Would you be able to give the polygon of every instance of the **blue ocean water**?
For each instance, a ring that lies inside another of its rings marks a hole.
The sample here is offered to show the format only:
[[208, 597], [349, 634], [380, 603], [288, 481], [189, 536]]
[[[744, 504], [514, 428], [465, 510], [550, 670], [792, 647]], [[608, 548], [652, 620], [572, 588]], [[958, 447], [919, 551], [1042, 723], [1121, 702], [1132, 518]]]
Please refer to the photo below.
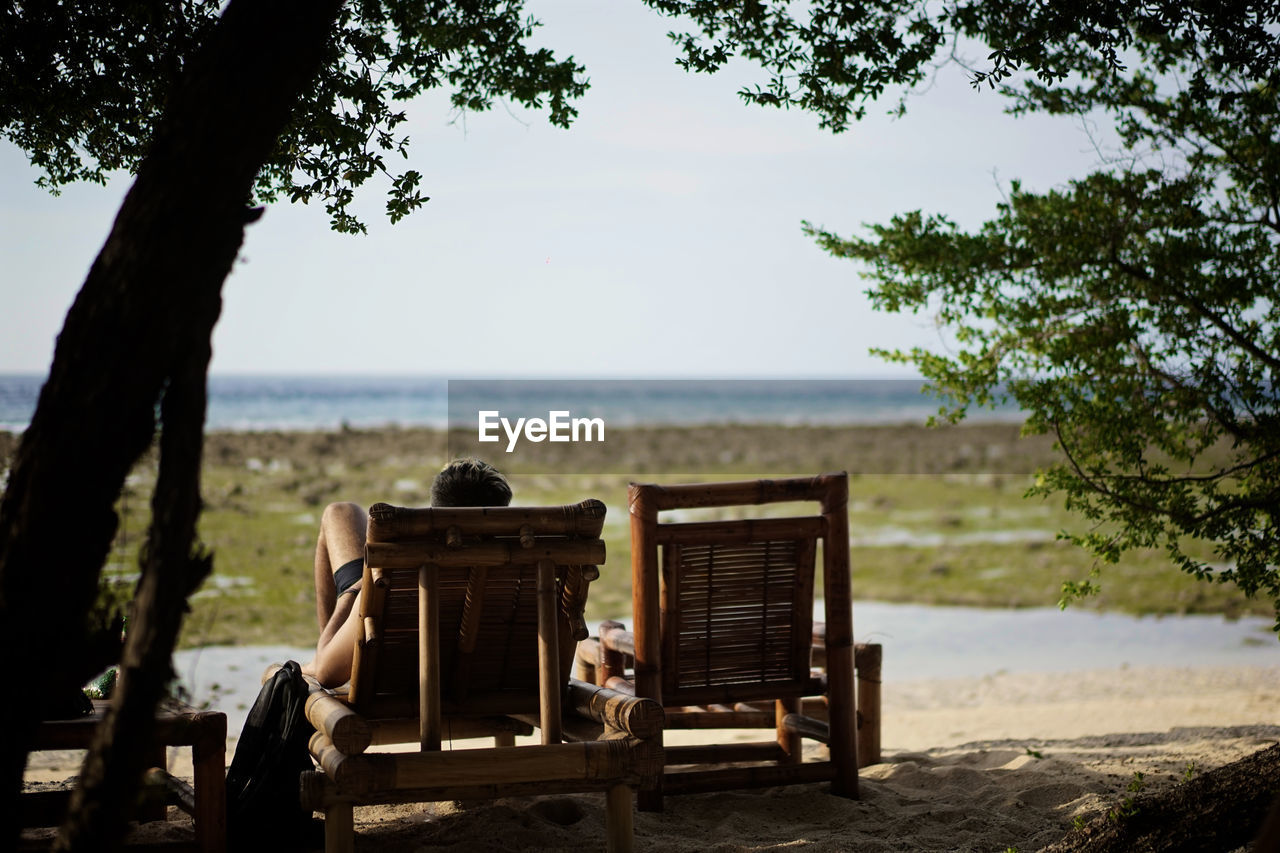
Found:
[[[617, 426], [715, 423], [844, 424], [921, 422], [939, 409], [938, 401], [924, 394], [920, 380], [450, 380], [440, 377], [384, 377], [216, 376], [210, 377], [207, 428], [217, 430], [329, 430], [348, 427], [414, 426], [443, 427], [452, 421], [474, 426], [476, 409], [496, 407], [544, 413], [552, 409], [566, 409], [585, 417], [602, 417]], [[25, 430], [33, 412], [44, 377], [28, 375], [0, 375], [0, 430]], [[983, 415], [990, 418], [1020, 419], [1019, 410], [1008, 408]]]

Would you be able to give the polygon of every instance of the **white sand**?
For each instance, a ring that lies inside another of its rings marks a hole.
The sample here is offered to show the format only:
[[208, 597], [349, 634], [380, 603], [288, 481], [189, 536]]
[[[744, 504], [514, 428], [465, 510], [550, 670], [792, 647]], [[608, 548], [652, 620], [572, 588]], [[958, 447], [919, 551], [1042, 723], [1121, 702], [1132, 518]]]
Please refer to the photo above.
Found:
[[[884, 692], [883, 763], [862, 770], [860, 801], [841, 800], [812, 785], [670, 798], [663, 814], [636, 814], [637, 849], [649, 851], [754, 851], [758, 850], [855, 851], [923, 850], [1032, 851], [1061, 837], [1077, 815], [1089, 817], [1116, 805], [1136, 772], [1143, 772], [1147, 790], [1176, 783], [1188, 772], [1203, 772], [1280, 741], [1280, 666], [1219, 668], [1132, 668], [1049, 674], [1004, 674], [975, 679], [886, 682]], [[392, 851], [571, 850], [604, 848], [603, 799], [599, 794], [505, 801], [459, 806], [447, 803], [358, 809], [359, 848]], [[29, 770], [28, 778], [60, 778], [75, 771], [73, 754], [43, 753]], [[668, 740], [684, 739], [688, 733], [672, 733]]]

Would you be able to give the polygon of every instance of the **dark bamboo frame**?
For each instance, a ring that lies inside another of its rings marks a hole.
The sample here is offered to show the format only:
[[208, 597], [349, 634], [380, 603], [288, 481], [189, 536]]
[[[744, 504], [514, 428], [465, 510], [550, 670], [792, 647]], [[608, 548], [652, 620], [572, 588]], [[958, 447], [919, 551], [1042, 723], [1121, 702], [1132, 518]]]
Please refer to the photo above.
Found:
[[[225, 752], [227, 731], [226, 714], [214, 711], [200, 711], [177, 702], [165, 702], [157, 710], [145, 758], [148, 769], [144, 775], [144, 805], [135, 817], [141, 821], [166, 820], [166, 804], [176, 806], [192, 817], [194, 838], [190, 843], [166, 842], [167, 849], [200, 853], [224, 853], [226, 846]], [[93, 700], [93, 714], [82, 717], [41, 722], [32, 751], [78, 749], [88, 748], [107, 714], [108, 700]], [[55, 825], [64, 819], [71, 793], [69, 788], [23, 793], [19, 802], [23, 827]], [[191, 748], [193, 778], [191, 784], [167, 772], [166, 746], [186, 746]], [[147, 849], [155, 844], [126, 844], [126, 849]]]
[[[342, 695], [313, 684], [306, 711], [316, 730], [309, 747], [321, 770], [303, 775], [303, 805], [326, 812], [326, 851], [353, 850], [353, 805], [499, 797], [537, 793], [605, 791], [609, 851], [632, 849], [632, 788], [655, 785], [661, 770], [662, 708], [656, 703], [567, 678], [577, 641], [587, 635], [582, 616], [588, 586], [605, 555], [600, 535], [606, 510], [599, 500], [564, 507], [415, 509], [378, 504], [370, 508], [360, 616], [365, 631], [355, 646], [350, 691]], [[496, 748], [441, 751], [442, 740], [493, 735]], [[372, 744], [418, 742], [417, 753], [367, 753]], [[531, 733], [535, 725], [541, 732], [541, 745], [515, 746], [515, 735]]]
[[[663, 794], [830, 780], [835, 795], [857, 798], [860, 748], [866, 763], [879, 760], [879, 645], [854, 646], [847, 523], [848, 476], [842, 473], [803, 478], [680, 485], [632, 484], [629, 490], [632, 548], [634, 634], [618, 623], [602, 623], [599, 640], [579, 646], [579, 672], [600, 684], [660, 702], [666, 711], [665, 728], [774, 728], [775, 740], [767, 742], [666, 748], [662, 785], [641, 794], [640, 808], [660, 810]], [[679, 523], [658, 521], [662, 511], [691, 508], [746, 506], [787, 502], [817, 502], [821, 514], [813, 516]], [[739, 608], [712, 605], [711, 597], [744, 593], [747, 585], [777, 576], [777, 566], [784, 571], [778, 593], [760, 586], [760, 617]], [[813, 623], [814, 561], [821, 540], [826, 625]], [[806, 736], [828, 744], [830, 758], [802, 764], [802, 739]], [[687, 660], [691, 641], [706, 649], [700, 669]], [[682, 634], [691, 607], [706, 610], [703, 618]], [[694, 573], [685, 570], [688, 551], [706, 562]], [[704, 770], [671, 769], [678, 765], [740, 765]], [[718, 580], [713, 573], [716, 558], [727, 564]], [[768, 631], [777, 636], [771, 647], [760, 636]], [[824, 664], [821, 672], [810, 669], [815, 658]], [[698, 587], [691, 592], [689, 574], [696, 575]], [[768, 610], [773, 597], [783, 612]]]

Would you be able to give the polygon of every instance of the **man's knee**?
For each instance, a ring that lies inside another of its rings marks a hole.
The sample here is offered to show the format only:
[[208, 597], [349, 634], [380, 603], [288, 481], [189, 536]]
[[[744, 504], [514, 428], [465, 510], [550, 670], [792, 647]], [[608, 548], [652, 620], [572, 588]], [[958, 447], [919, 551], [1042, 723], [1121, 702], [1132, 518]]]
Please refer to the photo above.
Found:
[[363, 531], [367, 516], [363, 507], [353, 502], [336, 502], [328, 504], [323, 512], [321, 520], [321, 530], [331, 530], [338, 527]]

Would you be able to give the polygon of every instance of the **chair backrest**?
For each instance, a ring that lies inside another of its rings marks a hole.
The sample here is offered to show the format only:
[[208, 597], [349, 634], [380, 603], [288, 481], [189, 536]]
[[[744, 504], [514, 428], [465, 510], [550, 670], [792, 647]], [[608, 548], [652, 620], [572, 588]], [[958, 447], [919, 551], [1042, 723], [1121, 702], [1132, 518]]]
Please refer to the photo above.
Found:
[[[582, 615], [589, 582], [598, 576], [597, 566], [604, 561], [604, 545], [600, 538], [606, 507], [596, 499], [560, 507], [442, 508], [403, 508], [379, 503], [369, 510], [363, 589], [364, 636], [355, 651], [350, 699], [353, 708], [370, 717], [410, 717], [434, 703], [434, 714], [471, 715], [539, 713], [541, 643], [548, 646], [559, 684], [567, 680], [576, 642], [587, 634]], [[539, 632], [540, 617], [554, 626], [550, 639]], [[544, 579], [542, 601], [549, 609], [540, 614], [540, 584]]]
[[[814, 685], [810, 667], [815, 579], [815, 556], [822, 542], [824, 593], [829, 609], [850, 611], [847, 533], [847, 478], [843, 473], [804, 478], [667, 486], [634, 483], [630, 488], [637, 693], [673, 705], [690, 705], [812, 695]], [[822, 507], [817, 515], [706, 521], [659, 521], [659, 513], [667, 510], [814, 501]]]

